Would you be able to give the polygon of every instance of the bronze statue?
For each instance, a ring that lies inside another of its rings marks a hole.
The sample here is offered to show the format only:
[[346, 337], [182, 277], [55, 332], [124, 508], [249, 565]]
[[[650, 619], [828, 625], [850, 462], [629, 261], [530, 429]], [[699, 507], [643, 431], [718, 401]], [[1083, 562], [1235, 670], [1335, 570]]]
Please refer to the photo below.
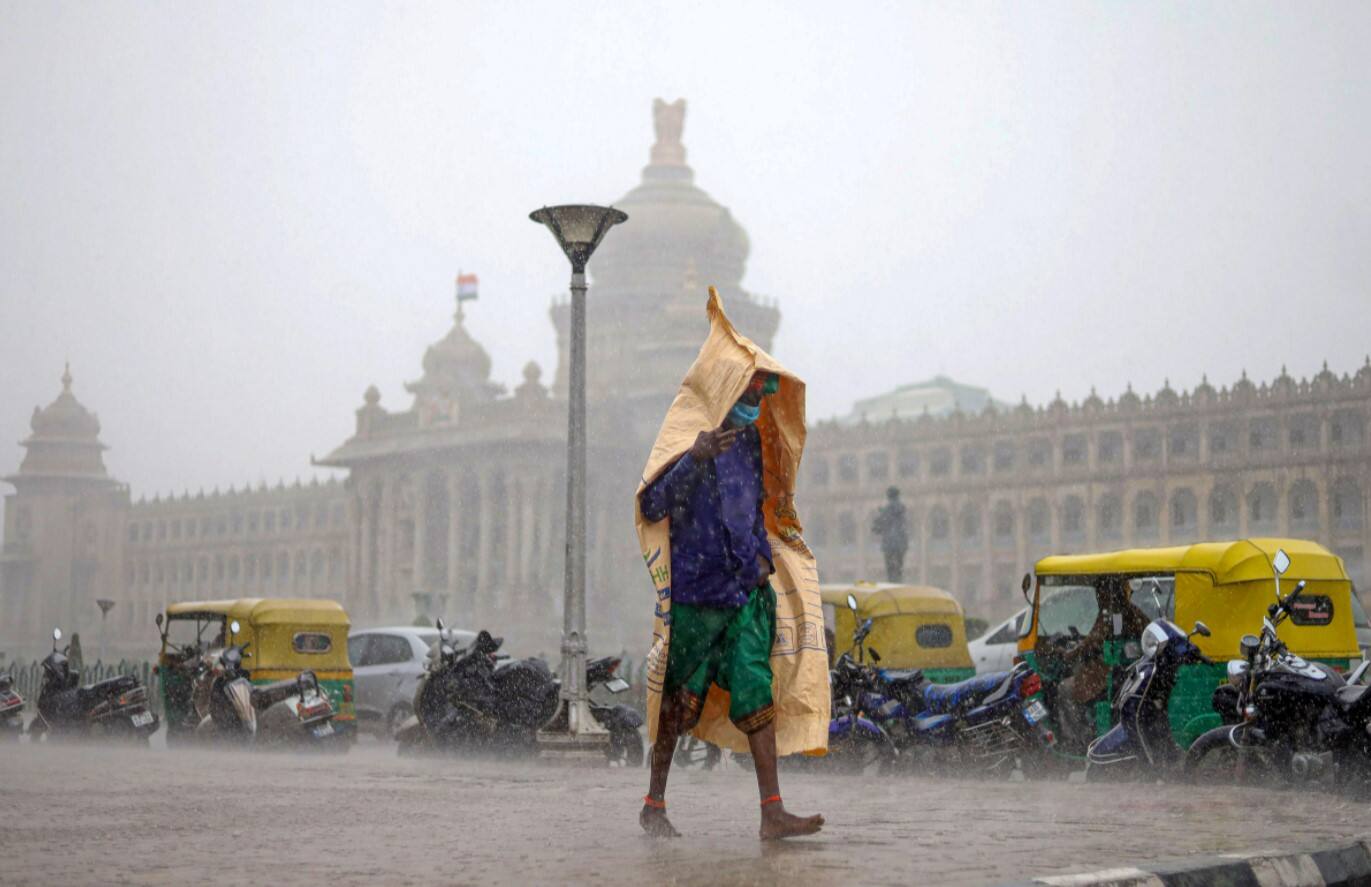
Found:
[[909, 542], [906, 524], [906, 514], [904, 506], [900, 501], [898, 488], [892, 486], [887, 489], [887, 502], [876, 514], [872, 527], [872, 532], [881, 539], [881, 547], [886, 567], [887, 581], [894, 583], [902, 581], [903, 564]]

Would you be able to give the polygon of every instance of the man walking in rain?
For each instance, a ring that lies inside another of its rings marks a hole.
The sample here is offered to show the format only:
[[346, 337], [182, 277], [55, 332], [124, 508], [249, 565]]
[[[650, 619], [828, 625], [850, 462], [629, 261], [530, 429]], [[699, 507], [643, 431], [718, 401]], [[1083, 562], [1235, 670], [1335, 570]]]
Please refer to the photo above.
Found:
[[[743, 736], [754, 761], [761, 803], [760, 836], [764, 841], [819, 832], [823, 816], [798, 817], [784, 810], [777, 777], [778, 717], [797, 721], [784, 733], [786, 751], [822, 749], [825, 738], [814, 730], [819, 716], [827, 723], [827, 672], [818, 678], [812, 662], [823, 652], [822, 616], [817, 614], [817, 573], [813, 599], [798, 587], [783, 596], [782, 615], [790, 629], [778, 640], [778, 596], [771, 580], [774, 573], [790, 573], [799, 553], [812, 570], [812, 558], [799, 535], [797, 518], [789, 529], [773, 525], [785, 551], [774, 551], [767, 524], [768, 486], [776, 486], [768, 452], [788, 453], [792, 461], [781, 470], [783, 485], [792, 484], [799, 450], [781, 443], [803, 443], [802, 383], [765, 368], [774, 362], [749, 341], [733, 332], [711, 289], [713, 331], [664, 424], [638, 496], [640, 534], [648, 541], [666, 523], [666, 544], [644, 552], [662, 600], [649, 688], [658, 707], [649, 786], [639, 818], [646, 833], [659, 837], [679, 836], [665, 813], [665, 788], [678, 737], [692, 728], [707, 741], [737, 744]], [[768, 400], [785, 384], [797, 387], [800, 399], [798, 442], [792, 409], [788, 427], [758, 428]], [[795, 517], [787, 501], [769, 504], [789, 519]], [[705, 420], [683, 452], [672, 452]], [[784, 674], [773, 674], [772, 663], [782, 661]], [[721, 424], [713, 417], [726, 410]]]

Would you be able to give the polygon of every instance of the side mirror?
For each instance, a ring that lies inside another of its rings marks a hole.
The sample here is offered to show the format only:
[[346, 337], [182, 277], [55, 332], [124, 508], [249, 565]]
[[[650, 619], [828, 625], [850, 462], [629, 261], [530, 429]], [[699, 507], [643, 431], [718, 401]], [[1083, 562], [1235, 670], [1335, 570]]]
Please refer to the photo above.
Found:
[[164, 621], [163, 614], [160, 612], [155, 615], [155, 623], [159, 630], [161, 629]]
[[1025, 600], [1031, 604], [1029, 593], [1032, 587], [1032, 578], [1030, 573], [1025, 573], [1021, 582], [1021, 589]]
[[60, 628], [54, 627], [52, 634], [53, 642], [60, 641], [62, 637], [62, 633]]
[[872, 648], [868, 648], [866, 652], [872, 659], [875, 663], [879, 664], [881, 660], [881, 657], [876, 649]]
[[1192, 634], [1198, 634], [1204, 637], [1211, 637], [1212, 635], [1211, 630], [1201, 621], [1195, 621], [1194, 628]]
[[1291, 561], [1287, 553], [1282, 549], [1279, 548], [1272, 561], [1273, 569], [1277, 575], [1283, 575], [1290, 567]]
[[848, 593], [846, 597], [847, 608], [854, 613], [856, 613], [858, 609], [858, 604], [854, 594]]
[[437, 629], [440, 633], [444, 631], [445, 626], [443, 620], [439, 616], [435, 621], [435, 625]]

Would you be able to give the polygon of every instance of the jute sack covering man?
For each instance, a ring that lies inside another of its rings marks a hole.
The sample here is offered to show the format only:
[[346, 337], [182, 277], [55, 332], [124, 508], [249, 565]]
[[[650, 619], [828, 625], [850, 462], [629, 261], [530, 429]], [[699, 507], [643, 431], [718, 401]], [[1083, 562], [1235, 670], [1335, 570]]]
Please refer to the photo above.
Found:
[[648, 725], [653, 744], [650, 787], [639, 820], [651, 836], [677, 836], [665, 813], [665, 788], [677, 738], [687, 730], [702, 740], [753, 755], [761, 801], [761, 838], [772, 839], [814, 833], [824, 824], [821, 816], [800, 817], [787, 813], [781, 801], [776, 770], [777, 756], [795, 753], [823, 754], [827, 746], [830, 697], [824, 627], [815, 561], [802, 536], [793, 494], [805, 438], [804, 383], [732, 327], [712, 286], [707, 307], [711, 330], [660, 429], [636, 496], [638, 530], [644, 558], [658, 595], [654, 634], [648, 661]]

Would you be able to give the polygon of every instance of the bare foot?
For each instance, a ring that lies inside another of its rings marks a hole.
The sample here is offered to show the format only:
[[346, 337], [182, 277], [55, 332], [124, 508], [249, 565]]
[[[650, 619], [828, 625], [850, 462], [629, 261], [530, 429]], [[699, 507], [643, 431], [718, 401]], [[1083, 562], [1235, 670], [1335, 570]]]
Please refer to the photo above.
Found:
[[639, 817], [640, 824], [648, 836], [655, 838], [676, 838], [682, 835], [672, 826], [663, 809], [656, 808], [644, 805]]
[[804, 817], [793, 815], [785, 811], [781, 803], [777, 802], [763, 807], [761, 826], [759, 832], [760, 839], [765, 841], [814, 834], [820, 831], [825, 821], [822, 815], [815, 815]]

